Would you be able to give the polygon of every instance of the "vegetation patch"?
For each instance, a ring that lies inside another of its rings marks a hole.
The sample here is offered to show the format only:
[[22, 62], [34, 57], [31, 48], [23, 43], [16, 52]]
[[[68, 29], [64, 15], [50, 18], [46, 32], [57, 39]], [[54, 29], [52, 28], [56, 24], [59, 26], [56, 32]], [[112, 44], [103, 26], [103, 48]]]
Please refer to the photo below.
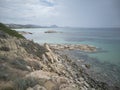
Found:
[[30, 66], [34, 68], [34, 70], [40, 70], [42, 68], [40, 64], [39, 63], [35, 61], [31, 61], [30, 64]]
[[10, 69], [3, 65], [0, 65], [0, 80], [4, 81], [8, 81], [12, 78], [9, 76], [13, 74], [11, 72], [10, 74]]
[[15, 80], [14, 81], [14, 89], [17, 90], [25, 90], [29, 87], [32, 87], [36, 85], [37, 84], [39, 84], [39, 79], [37, 79], [32, 77], [28, 77], [26, 78], [19, 78]]
[[11, 60], [10, 63], [11, 64], [13, 68], [19, 69], [25, 71], [29, 71], [27, 67], [26, 67], [28, 63], [24, 60], [17, 58], [15, 60]]
[[28, 53], [32, 54], [41, 58], [42, 57], [42, 53], [43, 54], [48, 50], [42, 46], [39, 45], [39, 44], [32, 42], [34, 41], [29, 41], [28, 43], [24, 43], [23, 41], [22, 45]]
[[18, 31], [12, 30], [6, 26], [4, 24], [0, 23], [0, 31], [2, 31], [10, 35], [11, 36], [13, 36], [19, 38], [26, 38], [17, 32]]
[[5, 46], [1, 46], [3, 47], [0, 47], [0, 51], [10, 51], [10, 48]]

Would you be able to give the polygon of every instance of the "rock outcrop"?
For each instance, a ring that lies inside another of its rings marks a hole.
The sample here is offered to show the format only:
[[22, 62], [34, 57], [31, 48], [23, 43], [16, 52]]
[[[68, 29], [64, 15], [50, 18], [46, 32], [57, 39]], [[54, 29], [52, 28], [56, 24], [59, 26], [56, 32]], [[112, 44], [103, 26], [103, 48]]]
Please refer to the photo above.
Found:
[[51, 49], [60, 50], [78, 50], [86, 52], [97, 52], [97, 48], [95, 46], [89, 45], [79, 44], [75, 45], [71, 44], [65, 44], [67, 45], [63, 44], [49, 44], [51, 48]]
[[[16, 37], [8, 36], [10, 35], [3, 33], [5, 34], [1, 37], [0, 38], [0, 90], [108, 90], [108, 85], [101, 82], [97, 82], [92, 79], [87, 75], [86, 75], [84, 71], [80, 66], [78, 67], [76, 63], [68, 58], [67, 56], [60, 55], [54, 52], [55, 48], [56, 50], [55, 46], [50, 46], [52, 45], [45, 44], [42, 46], [38, 44], [28, 40], [24, 39], [17, 39]], [[88, 49], [85, 49], [90, 47], [88, 46], [81, 46], [78, 48], [82, 48], [86, 50]], [[61, 45], [59, 46], [63, 48], [63, 49], [67, 47], [64, 46], [62, 47]], [[95, 51], [94, 46], [92, 51]], [[79, 47], [77, 46], [73, 47], [75, 48]], [[74, 48], [70, 46], [69, 48]], [[53, 49], [54, 47], [54, 51]]]
[[18, 33], [23, 35], [26, 34], [32, 34], [34, 33], [22, 31], [19, 31]]

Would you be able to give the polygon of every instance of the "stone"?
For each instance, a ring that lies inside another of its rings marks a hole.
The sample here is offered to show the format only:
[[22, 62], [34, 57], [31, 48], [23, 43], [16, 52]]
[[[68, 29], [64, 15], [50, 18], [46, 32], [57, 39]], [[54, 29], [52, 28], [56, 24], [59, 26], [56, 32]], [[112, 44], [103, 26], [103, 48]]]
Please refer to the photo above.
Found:
[[59, 90], [79, 90], [79, 88], [78, 87], [71, 84], [62, 84], [59, 88]]
[[45, 55], [48, 60], [52, 63], [54, 63], [54, 58], [53, 58], [51, 53], [49, 52], [45, 52]]
[[58, 79], [57, 77], [57, 82], [60, 86], [60, 84], [64, 84], [68, 83], [68, 82], [67, 78], [63, 77], [59, 77]]
[[50, 80], [46, 81], [46, 83], [44, 85], [44, 87], [48, 90], [56, 90], [58, 88], [56, 84]]
[[35, 85], [33, 88], [33, 90], [48, 90], [44, 87], [39, 85]]
[[90, 64], [85, 64], [85, 67], [88, 69], [90, 69]]
[[32, 77], [40, 79], [42, 79], [40, 78], [48, 80], [51, 79], [52, 76], [57, 76], [57, 74], [55, 73], [45, 71], [39, 70], [32, 72], [26, 75], [26, 77]]
[[50, 46], [52, 49], [59, 50], [80, 50], [86, 52], [96, 52], [97, 50], [97, 48], [93, 46], [89, 45], [85, 45], [79, 44], [75, 45], [69, 44], [70, 45], [58, 44], [54, 45], [56, 44], [50, 44]]
[[80, 77], [79, 79], [80, 81], [84, 81], [84, 78]]
[[37, 84], [38, 85], [33, 86], [35, 87], [30, 87], [25, 90], [48, 90], [46, 88]]
[[35, 90], [33, 88], [29, 87], [25, 90]]
[[45, 42], [44, 47], [49, 51], [45, 52], [45, 56], [44, 59], [45, 57], [52, 63], [53, 63], [59, 60], [58, 59], [57, 57], [52, 51], [48, 45], [48, 43], [47, 45]]

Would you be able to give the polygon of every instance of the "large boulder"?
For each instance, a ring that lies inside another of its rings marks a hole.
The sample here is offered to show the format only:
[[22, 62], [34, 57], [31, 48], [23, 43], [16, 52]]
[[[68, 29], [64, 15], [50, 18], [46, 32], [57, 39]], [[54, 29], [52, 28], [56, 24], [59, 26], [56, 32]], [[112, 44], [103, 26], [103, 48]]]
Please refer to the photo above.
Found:
[[46, 88], [37, 84], [38, 85], [36, 85], [33, 87], [29, 87], [25, 90], [48, 90]]
[[44, 53], [46, 54], [44, 54], [47, 59], [52, 63], [59, 61], [58, 60], [58, 59], [57, 55], [53, 53], [48, 44], [45, 43], [44, 46], [48, 51]]

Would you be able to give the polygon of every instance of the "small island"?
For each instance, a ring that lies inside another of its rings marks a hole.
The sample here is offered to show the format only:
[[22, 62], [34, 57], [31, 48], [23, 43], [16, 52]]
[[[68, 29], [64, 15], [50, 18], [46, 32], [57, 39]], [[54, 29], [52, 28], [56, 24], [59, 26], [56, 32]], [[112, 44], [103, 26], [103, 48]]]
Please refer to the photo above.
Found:
[[44, 33], [62, 33], [62, 32], [51, 30], [47, 30], [49, 31], [45, 31]]

